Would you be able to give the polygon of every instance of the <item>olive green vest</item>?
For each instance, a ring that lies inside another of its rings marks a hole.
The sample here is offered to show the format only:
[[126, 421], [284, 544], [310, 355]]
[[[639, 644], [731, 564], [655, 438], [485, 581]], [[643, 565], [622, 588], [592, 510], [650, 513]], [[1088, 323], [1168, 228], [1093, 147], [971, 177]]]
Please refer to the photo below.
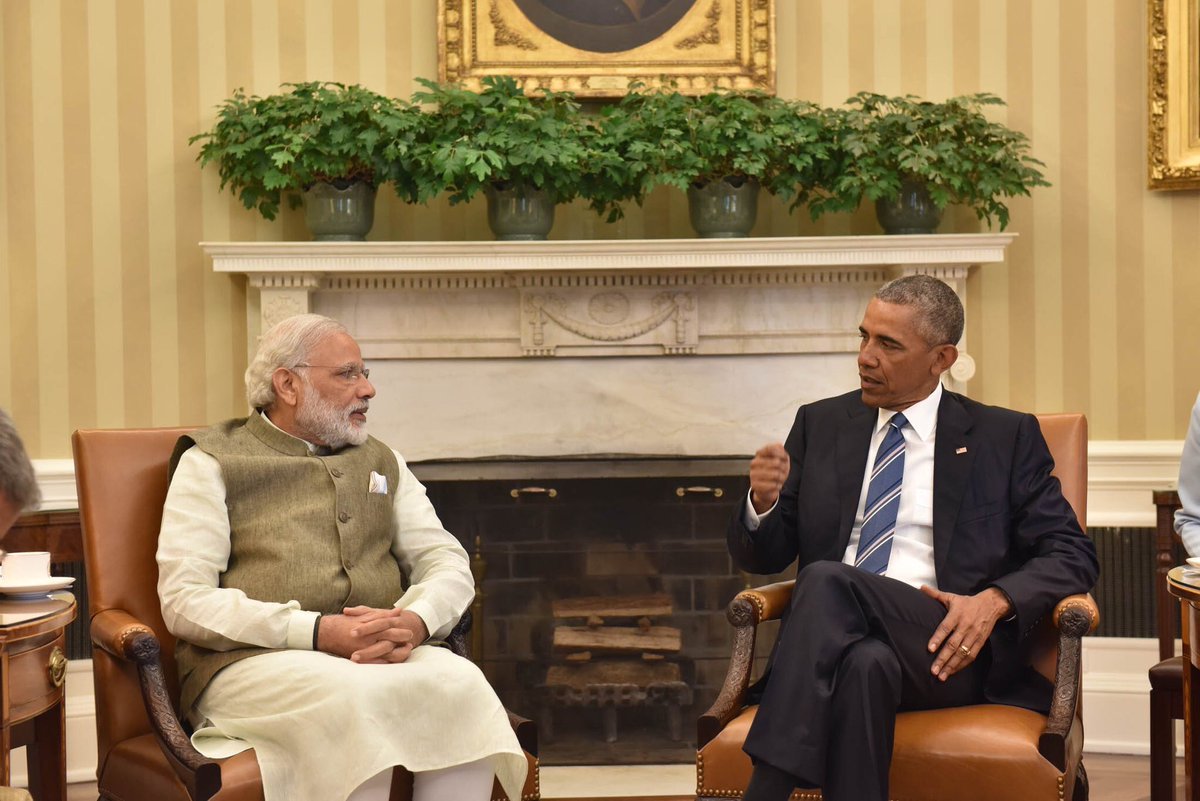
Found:
[[[182, 453], [194, 445], [218, 460], [226, 489], [226, 501], [231, 531], [231, 549], [227, 568], [219, 578], [220, 587], [241, 589], [250, 599], [280, 603], [297, 600], [302, 609], [333, 615], [352, 605], [390, 608], [401, 596], [407, 582], [391, 550], [394, 528], [393, 501], [399, 479], [399, 467], [394, 452], [372, 437], [363, 446], [349, 446], [329, 455], [314, 455], [303, 441], [282, 432], [256, 413], [245, 419], [230, 420], [180, 439], [171, 462], [172, 473]], [[181, 685], [181, 709], [185, 715], [216, 672], [233, 662], [275, 649], [252, 647], [217, 653], [180, 639], [175, 650]], [[368, 492], [372, 471], [386, 477], [388, 494]]]

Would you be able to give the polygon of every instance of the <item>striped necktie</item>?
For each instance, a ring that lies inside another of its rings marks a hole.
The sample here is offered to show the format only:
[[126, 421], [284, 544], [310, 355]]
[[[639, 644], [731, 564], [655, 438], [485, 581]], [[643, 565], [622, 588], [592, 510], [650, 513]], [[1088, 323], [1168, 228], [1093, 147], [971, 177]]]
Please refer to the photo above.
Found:
[[904, 468], [905, 443], [901, 430], [907, 421], [903, 414], [897, 413], [889, 420], [887, 432], [879, 448], [869, 482], [862, 527], [855, 562], [856, 567], [881, 575], [886, 575], [897, 519]]

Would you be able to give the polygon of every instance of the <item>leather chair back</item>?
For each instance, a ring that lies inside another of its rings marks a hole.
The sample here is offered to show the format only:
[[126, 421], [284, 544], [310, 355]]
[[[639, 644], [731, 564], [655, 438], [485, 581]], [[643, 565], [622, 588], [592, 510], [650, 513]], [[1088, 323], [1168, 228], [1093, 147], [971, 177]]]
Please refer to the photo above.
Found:
[[[1055, 463], [1053, 474], [1059, 479], [1064, 497], [1073, 508], [1081, 527], [1086, 532], [1087, 482], [1087, 422], [1083, 414], [1040, 414], [1036, 417]], [[1048, 615], [1032, 639], [1030, 654], [1031, 661], [1036, 670], [1053, 683], [1056, 674], [1059, 642], [1057, 627]]]
[[1081, 526], [1086, 530], [1087, 494], [1087, 476], [1088, 438], [1086, 418], [1081, 414], [1039, 414], [1037, 419], [1055, 462], [1054, 474], [1061, 482], [1063, 494], [1074, 510]]
[[[174, 652], [175, 640], [164, 624], [157, 594], [157, 540], [168, 483], [168, 462], [177, 439], [192, 428], [133, 430], [80, 430], [73, 435], [73, 443], [91, 616], [110, 609], [123, 609], [153, 629], [162, 646], [161, 658], [173, 704], [178, 705], [178, 686]], [[97, 648], [93, 654], [99, 760], [97, 769], [102, 772], [108, 752], [119, 742], [153, 732], [143, 702], [136, 668]]]

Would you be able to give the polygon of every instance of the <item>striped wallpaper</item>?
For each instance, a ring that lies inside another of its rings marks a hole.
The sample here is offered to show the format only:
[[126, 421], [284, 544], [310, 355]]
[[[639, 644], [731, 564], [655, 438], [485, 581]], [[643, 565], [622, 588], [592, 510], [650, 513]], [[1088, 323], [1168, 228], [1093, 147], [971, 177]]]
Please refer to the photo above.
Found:
[[[304, 239], [303, 222], [292, 212], [269, 224], [217, 189], [215, 170], [199, 171], [186, 138], [211, 124], [215, 106], [237, 87], [268, 94], [281, 82], [320, 79], [359, 82], [384, 93], [408, 95], [415, 76], [436, 76], [436, 4], [434, 0], [0, 0], [0, 405], [11, 410], [35, 458], [65, 458], [73, 428], [203, 423], [240, 412], [247, 336], [247, 290], [242, 280], [212, 275], [197, 246], [198, 241]], [[970, 392], [986, 401], [1039, 411], [1084, 410], [1100, 440], [1181, 438], [1200, 380], [1200, 194], [1148, 192], [1145, 187], [1145, 3], [1126, 0], [776, 0], [779, 93], [834, 105], [860, 89], [931, 97], [987, 90], [1008, 98], [1007, 123], [1029, 133], [1054, 185], [1014, 204], [1010, 230], [1020, 233], [1007, 264], [982, 268], [969, 284], [970, 344], [980, 370]], [[373, 239], [486, 238], [483, 200], [466, 207], [406, 207], [382, 193]], [[664, 190], [620, 224], [607, 225], [578, 208], [560, 210], [555, 238], [687, 236], [683, 197]], [[756, 234], [875, 233], [874, 217], [864, 212], [813, 223], [768, 201]], [[942, 224], [945, 231], [976, 231], [975, 216], [957, 211]]]

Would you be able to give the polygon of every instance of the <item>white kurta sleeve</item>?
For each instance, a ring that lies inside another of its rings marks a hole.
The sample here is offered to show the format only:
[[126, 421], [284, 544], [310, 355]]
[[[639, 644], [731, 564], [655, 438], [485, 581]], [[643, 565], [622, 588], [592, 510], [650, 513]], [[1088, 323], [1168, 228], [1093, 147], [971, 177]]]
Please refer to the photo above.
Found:
[[446, 636], [474, 598], [474, 583], [467, 554], [456, 538], [444, 528], [426, 494], [425, 488], [407, 467], [402, 457], [396, 452], [399, 469], [399, 485], [394, 492], [394, 504], [396, 524], [392, 552], [409, 578], [411, 586], [394, 605], [416, 613], [425, 623], [431, 637], [438, 638]]
[[195, 446], [183, 454], [168, 489], [156, 556], [159, 568], [158, 590], [165, 624], [174, 636], [213, 650], [223, 651], [245, 646], [311, 649], [317, 612], [301, 611], [298, 600], [282, 604], [250, 600], [241, 590], [219, 587], [219, 576], [228, 566], [231, 532], [225, 501], [225, 486], [218, 461]]

